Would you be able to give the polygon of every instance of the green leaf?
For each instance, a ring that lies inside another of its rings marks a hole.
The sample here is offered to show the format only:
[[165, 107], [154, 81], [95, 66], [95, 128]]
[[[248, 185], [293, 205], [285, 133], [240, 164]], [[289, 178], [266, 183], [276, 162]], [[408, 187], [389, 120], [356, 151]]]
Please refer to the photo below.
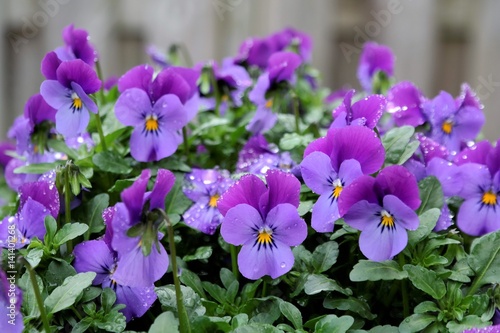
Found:
[[181, 274], [180, 277], [181, 282], [187, 286], [193, 289], [197, 294], [206, 299], [207, 297], [204, 291], [202, 283], [198, 275], [186, 269], [183, 269]]
[[417, 314], [420, 314], [428, 312], [440, 312], [440, 308], [437, 305], [437, 304], [431, 301], [423, 301], [414, 308], [414, 312]]
[[500, 230], [499, 230], [474, 239], [472, 243], [468, 260], [469, 266], [473, 269], [476, 274], [472, 287], [477, 288], [486, 284], [496, 284], [500, 283]]
[[233, 331], [230, 332], [232, 333], [283, 333], [283, 331], [269, 324], [261, 323], [250, 323], [250, 324], [238, 327], [238, 328]]
[[129, 187], [133, 184], [135, 179], [137, 179], [138, 178], [135, 178], [131, 179], [121, 179], [117, 180], [113, 186], [107, 191], [109, 192], [113, 192], [120, 193], [125, 189]]
[[54, 246], [60, 246], [70, 240], [72, 240], [81, 235], [82, 235], [89, 229], [88, 225], [81, 223], [69, 223], [71, 224], [66, 224], [58, 231], [54, 237]]
[[102, 319], [94, 321], [95, 326], [102, 331], [113, 332], [119, 333], [124, 331], [126, 327], [126, 319], [124, 315], [116, 309], [116, 305], [114, 310], [106, 314]]
[[68, 147], [64, 141], [60, 140], [53, 139], [49, 139], [47, 142], [47, 146], [53, 150], [59, 152], [64, 153], [69, 158], [73, 160], [77, 160], [78, 159], [78, 155], [77, 151], [73, 149]]
[[418, 148], [420, 144], [420, 142], [416, 140], [415, 141], [411, 141], [406, 147], [404, 151], [401, 155], [397, 164], [401, 165], [405, 163], [409, 158], [411, 158], [414, 153]]
[[[40, 318], [40, 312], [31, 280], [28, 272], [25, 272], [18, 282], [19, 286], [23, 291], [23, 299], [22, 303], [23, 313], [28, 316], [32, 318]], [[44, 284], [42, 278], [35, 273], [34, 273], [37, 284], [40, 291], [43, 296], [44, 288]]]
[[401, 333], [405, 333], [420, 332], [425, 328], [435, 321], [436, 321], [436, 317], [432, 315], [426, 314], [414, 314], [408, 317], [400, 324], [399, 329]]
[[204, 260], [209, 258], [212, 254], [213, 250], [211, 246], [202, 246], [197, 248], [194, 254], [184, 256], [182, 259], [183, 261], [187, 262], [195, 260]]
[[15, 175], [16, 174], [22, 174], [20, 173], [29, 174], [42, 174], [52, 170], [55, 170], [58, 166], [63, 165], [63, 161], [57, 161], [59, 162], [48, 163], [44, 163], [32, 164], [24, 166], [19, 167], [14, 170]]
[[219, 275], [220, 275], [221, 283], [222, 281], [224, 287], [227, 289], [236, 281], [236, 279], [234, 275], [230, 270], [226, 268], [222, 268]]
[[352, 294], [352, 290], [342, 288], [337, 282], [329, 278], [324, 275], [316, 274], [310, 274], [307, 278], [304, 287], [305, 294], [312, 295], [319, 293], [323, 291], [336, 291], [349, 296]]
[[51, 288], [61, 285], [67, 277], [77, 275], [76, 270], [68, 263], [65, 261], [52, 260], [50, 263], [45, 274], [45, 278], [47, 285]]
[[420, 223], [417, 229], [412, 231], [408, 231], [408, 242], [411, 246], [415, 245], [426, 237], [431, 233], [437, 222], [442, 211], [438, 208], [432, 208], [427, 210], [421, 215], [419, 217]]
[[408, 272], [408, 276], [411, 281], [415, 287], [419, 289], [428, 294], [437, 300], [441, 299], [446, 293], [446, 287], [442, 279], [433, 271], [420, 266], [408, 265], [404, 265], [404, 270]]
[[75, 325], [73, 327], [71, 333], [81, 333], [88, 332], [88, 330], [92, 324], [93, 323], [93, 319], [89, 317], [85, 317], [79, 322]]
[[203, 287], [208, 293], [213, 298], [221, 304], [224, 304], [226, 300], [225, 294], [226, 290], [215, 284], [205, 281], [202, 282]]
[[394, 128], [387, 132], [382, 138], [382, 143], [384, 147], [386, 152], [385, 161], [386, 164], [398, 164], [410, 140], [414, 133], [414, 128], [411, 126], [401, 126], [403, 127]]
[[392, 260], [380, 262], [371, 261], [367, 260], [360, 260], [353, 268], [349, 276], [351, 281], [355, 282], [368, 281], [391, 280], [401, 280], [407, 278], [408, 274], [402, 270], [398, 263]]
[[470, 315], [468, 316], [467, 316], [459, 323], [451, 321], [446, 324], [446, 328], [448, 328], [449, 332], [452, 333], [461, 333], [465, 330], [475, 328], [481, 328], [486, 327], [491, 325], [491, 322], [483, 322], [480, 317], [474, 315]]
[[247, 314], [245, 313], [240, 313], [233, 317], [231, 321], [231, 325], [232, 329], [235, 329], [239, 327], [247, 324], [249, 319]]
[[91, 285], [93, 280], [96, 276], [96, 273], [92, 272], [85, 273], [80, 273], [74, 276], [67, 277], [64, 281], [62, 285], [53, 290], [53, 292], [45, 299], [44, 304], [46, 306], [48, 314], [54, 314], [69, 307], [73, 304], [83, 291], [83, 290]]
[[346, 299], [334, 298], [325, 298], [324, 303], [323, 301], [323, 306], [328, 309], [336, 309], [344, 311], [350, 311], [358, 314], [362, 317], [371, 320], [375, 319], [377, 316], [372, 313], [368, 304], [363, 300], [352, 297]]
[[229, 123], [229, 119], [225, 118], [213, 118], [209, 121], [201, 124], [202, 125], [197, 126], [195, 130], [191, 133], [191, 137], [195, 137], [202, 133], [206, 130], [215, 127], [219, 126], [228, 125]]
[[154, 322], [149, 329], [148, 333], [165, 333], [168, 327], [168, 332], [175, 333], [179, 333], [179, 322], [172, 312], [163, 312], [156, 318]]
[[94, 155], [92, 159], [93, 163], [101, 170], [107, 172], [118, 174], [128, 174], [133, 170], [124, 159], [118, 154], [114, 152], [110, 151], [104, 151]]
[[418, 183], [419, 189], [419, 195], [421, 200], [421, 204], [417, 211], [417, 214], [420, 215], [430, 209], [435, 208], [441, 209], [444, 203], [443, 193], [441, 185], [437, 178], [433, 176], [430, 176], [423, 179]]
[[282, 300], [276, 297], [270, 296], [263, 298], [254, 298], [245, 303], [243, 307], [240, 308], [240, 313], [246, 313], [249, 317], [249, 323], [273, 324], [281, 315], [281, 311], [279, 309], [279, 304]]
[[175, 173], [176, 180], [174, 186], [168, 194], [166, 198], [165, 212], [168, 214], [177, 214], [181, 215], [194, 203], [186, 197], [182, 191], [182, 187], [184, 182], [184, 178], [183, 174], [179, 173]]
[[29, 250], [28, 254], [25, 257], [25, 258], [32, 267], [33, 268], [37, 267], [40, 262], [42, 258], [44, 253], [43, 249], [39, 248], [35, 248], [30, 250]]
[[91, 301], [100, 296], [102, 289], [99, 287], [95, 287], [91, 286], [89, 287], [84, 289], [83, 294], [81, 299], [81, 303], [86, 303]]
[[46, 233], [44, 237], [44, 244], [47, 245], [51, 244], [57, 230], [57, 223], [55, 219], [50, 214], [45, 217], [44, 224], [46, 231]]
[[321, 273], [329, 269], [336, 263], [339, 251], [338, 243], [333, 241], [328, 241], [318, 246], [314, 251], [312, 256], [313, 260], [312, 262], [314, 269], [314, 273]]
[[281, 139], [280, 140], [279, 145], [281, 149], [289, 151], [297, 147], [306, 147], [309, 143], [313, 141], [314, 137], [310, 134], [302, 135], [295, 133], [285, 133]]
[[94, 233], [98, 233], [102, 231], [105, 227], [104, 222], [102, 216], [103, 210], [109, 206], [109, 195], [105, 193], [102, 193], [97, 195], [81, 206], [76, 209], [74, 215], [76, 220], [85, 221], [89, 228], [86, 233], [86, 240], [90, 234]]
[[288, 302], [284, 301], [279, 304], [280, 312], [291, 322], [296, 329], [301, 329], [302, 327], [302, 316], [300, 310], [294, 305]]
[[348, 316], [344, 316], [338, 317], [334, 315], [327, 315], [317, 322], [315, 326], [315, 333], [345, 333], [354, 323], [354, 318]]
[[[190, 287], [182, 286], [181, 284], [181, 290], [183, 298], [183, 302], [187, 312], [188, 316], [191, 320], [196, 317], [205, 315], [206, 309], [202, 304], [200, 296], [192, 289]], [[175, 290], [175, 285], [165, 285], [167, 286], [157, 287], [156, 286], [155, 291], [162, 306], [164, 310], [173, 312], [177, 315], [177, 304]]]
[[110, 288], [104, 288], [101, 294], [101, 304], [103, 308], [103, 309], [107, 314], [111, 310], [116, 301], [116, 295], [114, 291]]
[[310, 200], [306, 201], [301, 201], [298, 208], [299, 216], [303, 216], [309, 212], [310, 212], [313, 206], [314, 202]]

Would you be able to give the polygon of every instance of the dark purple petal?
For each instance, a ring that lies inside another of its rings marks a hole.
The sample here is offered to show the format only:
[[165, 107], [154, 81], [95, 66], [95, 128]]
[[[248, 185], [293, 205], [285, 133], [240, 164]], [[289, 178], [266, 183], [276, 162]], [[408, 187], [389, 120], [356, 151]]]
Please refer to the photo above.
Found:
[[327, 137], [322, 137], [315, 140], [310, 143], [306, 148], [304, 152], [304, 157], [315, 151], [323, 152], [325, 154], [329, 156], [332, 152], [333, 148], [332, 140], [331, 140], [328, 135]]
[[373, 129], [377, 124], [380, 118], [381, 118], [386, 107], [386, 100], [384, 96], [380, 95], [370, 95], [361, 100], [358, 101], [351, 106], [352, 113], [350, 116], [348, 113], [348, 123], [352, 123], [357, 119], [363, 119], [364, 126]]
[[261, 179], [254, 175], [245, 175], [228, 189], [219, 199], [217, 207], [223, 216], [227, 215], [228, 210], [240, 204], [247, 204], [253, 207], [258, 211], [260, 210], [259, 203], [260, 197], [267, 192], [267, 188]]
[[41, 73], [49, 80], [57, 80], [57, 75], [56, 73], [57, 69], [62, 62], [58, 57], [56, 53], [52, 51], [46, 54], [41, 63]]
[[157, 101], [163, 96], [168, 94], [172, 94], [177, 96], [181, 102], [181, 103], [185, 103], [192, 95], [191, 91], [191, 87], [187, 81], [183, 77], [170, 67], [164, 69], [157, 75], [152, 84], [151, 89], [152, 89], [151, 96], [152, 101]]
[[118, 98], [115, 105], [115, 115], [120, 122], [127, 126], [144, 126], [144, 114], [149, 114], [152, 110], [150, 98], [146, 92], [138, 88], [130, 88], [123, 92]]
[[421, 105], [424, 98], [422, 93], [412, 82], [404, 81], [393, 86], [387, 93], [387, 110], [390, 114], [392, 112], [397, 126], [409, 125], [415, 127], [421, 125], [425, 122], [425, 117], [423, 113]]
[[103, 238], [103, 240], [108, 246], [108, 247], [112, 248], [112, 241], [114, 233], [112, 223], [114, 216], [116, 211], [115, 206], [112, 206], [107, 208], [103, 210], [102, 216], [105, 226], [106, 224], [105, 234]]
[[193, 204], [183, 215], [184, 222], [189, 226], [209, 235], [213, 235], [222, 221], [222, 216], [216, 208], [208, 207], [208, 200], [202, 200]]
[[483, 107], [480, 102], [474, 91], [473, 91], [467, 83], [463, 83], [461, 87], [461, 92], [460, 96], [456, 99], [457, 108], [464, 107], [468, 106], [477, 108], [478, 109], [482, 109]]
[[383, 71], [389, 76], [393, 76], [394, 62], [394, 56], [391, 50], [386, 46], [378, 44], [374, 42], [369, 42], [364, 45], [360, 58], [360, 62], [357, 73], [358, 78], [364, 90], [371, 93], [372, 87], [372, 78], [376, 71]]
[[266, 275], [270, 276], [274, 279], [289, 272], [293, 266], [294, 262], [294, 257], [290, 247], [278, 241], [274, 241], [275, 245], [272, 249], [269, 246], [265, 247], [260, 247], [260, 251], [258, 245], [254, 245], [255, 241], [252, 240], [243, 245], [238, 256], [238, 267], [243, 276], [252, 280], [256, 280]]
[[187, 99], [191, 99], [198, 91], [198, 89], [197, 82], [199, 78], [201, 73], [200, 70], [190, 68], [173, 66], [172, 65], [171, 70], [178, 74], [186, 81], [190, 88], [190, 91], [187, 97]]
[[227, 211], [221, 225], [221, 235], [224, 239], [227, 242], [234, 245], [242, 245], [249, 242], [254, 242], [259, 229], [265, 225], [258, 210], [254, 207], [247, 204], [238, 204]]
[[292, 174], [278, 170], [269, 170], [266, 175], [266, 179], [268, 190], [266, 194], [262, 196], [259, 202], [261, 213], [265, 214], [275, 207], [280, 204], [288, 203], [298, 208], [300, 201], [300, 183], [296, 177]]
[[290, 81], [291, 80], [296, 69], [301, 65], [301, 59], [296, 53], [285, 51], [282, 52], [277, 52], [271, 55], [268, 61], [268, 65], [269, 79], [272, 82]]
[[42, 123], [44, 121], [48, 121], [55, 122], [55, 118], [56, 110], [47, 104], [43, 97], [37, 93], [28, 99], [25, 105], [24, 112], [24, 116], [29, 119], [33, 127], [38, 124]]
[[338, 170], [343, 161], [350, 159], [354, 159], [358, 161], [364, 174], [370, 174], [379, 170], [383, 163], [385, 158], [385, 152], [381, 142], [375, 132], [368, 128], [363, 126], [349, 126], [344, 128], [334, 128], [329, 131], [327, 137], [331, 142], [333, 148], [330, 156], [334, 170]]
[[75, 246], [73, 253], [75, 258], [73, 265], [77, 273], [94, 272], [97, 274], [93, 281], [93, 285], [99, 285], [107, 278], [114, 267], [114, 257], [112, 252], [103, 240], [92, 240], [83, 242]]
[[365, 175], [359, 177], [350, 184], [343, 189], [338, 201], [339, 211], [341, 217], [346, 214], [353, 205], [360, 201], [365, 200], [371, 203], [378, 203], [378, 199], [374, 190], [375, 178]]
[[491, 150], [486, 159], [486, 165], [487, 165], [491, 175], [495, 175], [500, 169], [500, 138], [496, 143], [496, 147]]
[[16, 140], [16, 150], [19, 155], [23, 155], [26, 152], [31, 152], [32, 148], [31, 147], [31, 135], [34, 129], [34, 126], [31, 126], [29, 119], [24, 116], [20, 116], [15, 119], [13, 124], [8, 132], [8, 138]]
[[307, 226], [304, 220], [298, 215], [297, 207], [287, 203], [280, 204], [271, 209], [267, 215], [265, 223], [274, 231], [272, 235], [273, 239], [289, 246], [298, 246], [307, 238]]
[[448, 159], [449, 153], [446, 148], [430, 138], [418, 132], [416, 135], [417, 140], [421, 143], [419, 147], [423, 157], [424, 161], [426, 164], [435, 157], [444, 159]]
[[150, 211], [157, 208], [164, 209], [165, 205], [165, 200], [166, 196], [173, 186], [175, 182], [175, 178], [174, 174], [170, 171], [165, 169], [159, 169], [157, 175], [155, 184], [151, 193], [149, 197], [150, 203]]
[[463, 107], [456, 113], [455, 120], [456, 124], [454, 128], [456, 134], [462, 141], [473, 140], [480, 133], [481, 129], [485, 122], [485, 116], [483, 112], [479, 109], [474, 107], [466, 106], [468, 107]]
[[63, 29], [63, 39], [74, 57], [76, 57], [72, 59], [80, 59], [89, 65], [93, 65], [96, 60], [97, 55], [93, 47], [90, 45], [89, 40], [88, 31], [81, 29], [74, 29], [72, 24]]
[[125, 73], [118, 81], [118, 89], [120, 93], [124, 93], [125, 90], [132, 88], [137, 88], [141, 89], [150, 95], [154, 71], [153, 67], [146, 65], [139, 65], [134, 67]]
[[460, 165], [468, 163], [486, 164], [488, 158], [490, 153], [493, 149], [491, 143], [486, 140], [475, 143], [473, 146], [465, 148], [458, 153], [453, 160], [457, 165]]
[[[131, 186], [124, 190], [121, 194], [121, 198], [127, 209], [128, 209], [130, 221], [130, 226], [138, 222], [140, 218], [142, 212], [144, 195], [146, 191], [147, 186], [150, 176], [150, 169], [144, 169], [139, 177]], [[116, 218], [116, 212], [115, 215]]]
[[57, 110], [67, 105], [71, 105], [72, 101], [70, 97], [71, 93], [71, 89], [65, 87], [55, 80], [47, 80], [43, 81], [40, 87], [40, 93], [47, 104]]
[[346, 223], [350, 226], [354, 228], [362, 231], [367, 228], [371, 225], [378, 225], [381, 219], [379, 214], [382, 209], [378, 204], [368, 202], [367, 200], [362, 200], [353, 204], [349, 209], [343, 216]]
[[[124, 304], [127, 306], [123, 309], [119, 311], [125, 315], [127, 322], [134, 318], [138, 318], [143, 316], [156, 300], [157, 296], [154, 290], [154, 285], [147, 287], [133, 287], [118, 285], [117, 283], [115, 291], [117, 299], [116, 300], [116, 304]], [[111, 280], [107, 280], [103, 285], [103, 288], [109, 287], [112, 288], [113, 284]]]
[[402, 166], [394, 165], [385, 168], [377, 175], [374, 186], [376, 192], [379, 198], [392, 194], [400, 199], [404, 203], [413, 210], [415, 210], [420, 206], [421, 202], [419, 195], [419, 188], [415, 176]]
[[137, 246], [129, 252], [122, 253], [118, 261], [116, 269], [113, 275], [113, 279], [120, 285], [134, 287], [148, 287], [152, 285], [166, 273], [169, 265], [169, 257], [162, 244], [158, 244], [159, 249], [153, 244], [151, 252], [148, 256], [144, 256], [140, 245]]
[[24, 184], [19, 187], [20, 199], [20, 207], [23, 207], [27, 200], [30, 198], [38, 202], [50, 211], [50, 213], [56, 220], [59, 213], [60, 205], [60, 201], [59, 194], [55, 185], [53, 182], [39, 181]]
[[371, 223], [360, 233], [359, 244], [361, 252], [369, 259], [375, 261], [383, 261], [391, 259], [406, 247], [408, 240], [407, 231], [403, 228], [396, 224], [394, 228], [386, 228], [382, 229], [377, 223]]
[[235, 60], [239, 62], [245, 62], [249, 65], [254, 65], [259, 67], [263, 69], [267, 66], [267, 61], [271, 55], [275, 50], [274, 42], [268, 39], [250, 38], [242, 43], [239, 50], [238, 55]]
[[29, 239], [36, 237], [41, 240], [44, 238], [46, 231], [44, 223], [45, 217], [50, 214], [50, 211], [44, 206], [40, 203], [36, 201], [31, 198], [28, 198], [22, 207], [19, 212], [18, 224], [17, 225], [23, 236]]
[[71, 82], [74, 82], [80, 85], [86, 94], [94, 93], [98, 91], [101, 86], [101, 82], [93, 68], [81, 60], [77, 59], [63, 62], [58, 68], [56, 73], [57, 79], [64, 87], [69, 88], [71, 87]]
[[457, 227], [463, 232], [471, 236], [481, 236], [492, 231], [500, 230], [500, 207], [497, 205], [493, 207], [485, 206], [481, 206], [481, 196], [476, 196], [466, 200], [460, 206], [457, 216]]
[[[24, 329], [23, 317], [21, 311], [21, 305], [23, 302], [23, 297], [21, 289], [18, 287], [13, 288], [4, 271], [0, 270], [0, 315], [2, 319], [0, 322], [0, 332], [17, 333], [22, 333]], [[10, 291], [14, 288], [14, 292]]]
[[300, 165], [301, 167], [301, 174], [306, 185], [319, 195], [332, 192], [332, 186], [331, 181], [337, 179], [337, 172], [333, 170], [329, 156], [321, 152], [317, 151], [306, 156]]
[[312, 209], [312, 213], [311, 224], [312, 228], [321, 233], [328, 232], [332, 232], [334, 228], [334, 222], [340, 218], [338, 207], [338, 202], [332, 198], [332, 193], [325, 193], [320, 196], [314, 205]]
[[453, 217], [446, 203], [444, 203], [443, 207], [442, 207], [440, 216], [433, 230], [435, 232], [437, 232], [448, 229], [453, 223], [452, 219]]
[[354, 89], [351, 89], [344, 95], [343, 102], [336, 108], [332, 111], [332, 115], [335, 119], [336, 118], [342, 113], [348, 114], [352, 113], [351, 111], [352, 99], [354, 95], [355, 91]]
[[397, 197], [393, 195], [386, 195], [383, 199], [383, 207], [393, 216], [398, 227], [402, 227], [408, 230], [416, 230], [419, 225], [419, 219], [417, 214]]
[[4, 142], [0, 142], [0, 165], [5, 168], [6, 166], [12, 158], [12, 157], [6, 154], [6, 152], [11, 151], [15, 151], [15, 146], [12, 142], [2, 141]]

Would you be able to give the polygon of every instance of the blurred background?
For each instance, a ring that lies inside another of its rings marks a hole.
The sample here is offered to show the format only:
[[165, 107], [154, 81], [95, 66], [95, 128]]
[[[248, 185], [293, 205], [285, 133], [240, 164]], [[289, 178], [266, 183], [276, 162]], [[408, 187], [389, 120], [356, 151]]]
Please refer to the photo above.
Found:
[[4, 138], [14, 118], [23, 112], [25, 100], [38, 91], [43, 78], [39, 69], [41, 60], [46, 53], [63, 44], [61, 34], [63, 28], [73, 22], [76, 27], [88, 30], [93, 44], [98, 51], [105, 77], [121, 75], [132, 66], [149, 61], [144, 49], [152, 44], [165, 51], [172, 43], [184, 43], [195, 63], [236, 54], [239, 45], [245, 38], [253, 35], [264, 36], [285, 27], [293, 27], [309, 33], [314, 41], [313, 64], [320, 70], [324, 85], [332, 89], [348, 86], [359, 88], [356, 76], [357, 63], [363, 42], [373, 40], [390, 46], [396, 56], [396, 80], [411, 80], [431, 99], [442, 89], [458, 96], [462, 82], [468, 82], [482, 100], [487, 119], [484, 131], [486, 138], [496, 141], [500, 134], [500, 19], [500, 1], [494, 0], [224, 0], [1, 0], [0, 6], [0, 138]]

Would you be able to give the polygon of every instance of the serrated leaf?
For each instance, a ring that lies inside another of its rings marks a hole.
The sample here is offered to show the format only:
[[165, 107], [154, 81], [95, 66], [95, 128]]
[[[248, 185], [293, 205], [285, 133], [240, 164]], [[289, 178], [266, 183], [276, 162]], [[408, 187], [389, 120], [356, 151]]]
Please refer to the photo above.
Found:
[[81, 223], [69, 223], [71, 224], [66, 224], [58, 231], [54, 237], [54, 245], [59, 246], [65, 243], [70, 240], [74, 239], [79, 236], [83, 235], [88, 229], [88, 225]]
[[94, 155], [92, 158], [93, 163], [101, 170], [107, 172], [118, 174], [128, 174], [133, 170], [120, 155], [114, 152], [110, 151], [104, 151]]
[[322, 244], [317, 247], [314, 251], [312, 257], [312, 262], [314, 269], [315, 273], [321, 273], [329, 269], [336, 263], [339, 252], [338, 242], [330, 241]]
[[476, 272], [476, 276], [473, 282], [474, 289], [486, 284], [496, 284], [500, 283], [500, 230], [487, 234], [478, 238], [474, 239], [471, 245], [470, 254], [468, 258], [469, 266]]
[[407, 272], [403, 271], [399, 265], [399, 264], [392, 260], [380, 262], [371, 261], [367, 260], [360, 260], [353, 268], [349, 276], [351, 281], [355, 282], [368, 281], [391, 280], [401, 280], [408, 277]]
[[387, 132], [382, 138], [382, 143], [385, 149], [386, 154], [385, 157], [385, 164], [396, 164], [400, 161], [401, 157], [405, 151], [408, 144], [415, 131], [412, 126], [401, 126], [403, 127], [394, 128]]
[[336, 291], [349, 296], [352, 294], [352, 290], [343, 288], [334, 280], [330, 279], [324, 275], [316, 274], [310, 274], [307, 278], [304, 287], [305, 294], [312, 295], [319, 293], [323, 291]]
[[78, 298], [85, 288], [89, 287], [96, 276], [96, 273], [92, 272], [85, 273], [80, 273], [74, 276], [67, 277], [64, 281], [62, 285], [54, 289], [50, 295], [45, 299], [44, 304], [46, 306], [48, 314], [53, 314], [65, 309], [73, 305], [77, 298]]
[[446, 293], [446, 287], [442, 279], [433, 271], [420, 266], [408, 265], [404, 265], [404, 270], [408, 272], [408, 276], [413, 285], [417, 288], [423, 291], [431, 296], [437, 300], [441, 299]]
[[280, 312], [291, 322], [296, 329], [301, 329], [302, 327], [302, 316], [300, 310], [294, 305], [288, 302], [284, 301], [279, 304]]
[[438, 179], [434, 176], [430, 176], [423, 179], [418, 183], [419, 189], [419, 195], [421, 200], [421, 204], [417, 211], [417, 214], [420, 215], [430, 209], [435, 208], [441, 209], [444, 203], [443, 191], [440, 183]]
[[148, 331], [148, 333], [165, 333], [165, 329], [168, 328], [168, 331], [174, 333], [179, 333], [179, 322], [172, 312], [163, 312], [155, 319], [154, 323], [153, 323]]

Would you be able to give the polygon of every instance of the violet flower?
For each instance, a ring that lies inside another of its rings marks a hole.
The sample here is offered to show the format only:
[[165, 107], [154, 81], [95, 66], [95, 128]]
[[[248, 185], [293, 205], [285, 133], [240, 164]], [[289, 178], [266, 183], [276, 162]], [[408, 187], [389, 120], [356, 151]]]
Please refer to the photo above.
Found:
[[18, 287], [12, 288], [11, 286], [15, 284], [16, 279], [16, 275], [8, 275], [2, 270], [0, 270], [0, 317], [1, 315], [0, 324], [0, 332], [21, 333], [24, 329], [24, 325], [21, 310], [21, 306], [23, 297], [21, 289]]
[[145, 192], [150, 176], [150, 171], [147, 169], [142, 171], [140, 177], [128, 188], [121, 193], [122, 202], [117, 203], [115, 207], [116, 211], [111, 222], [113, 231], [113, 235], [111, 243], [112, 247], [117, 253], [121, 264], [116, 269], [113, 276], [115, 281], [119, 284], [134, 287], [148, 287], [163, 276], [167, 271], [169, 263], [169, 258], [164, 246], [160, 243], [157, 228], [160, 217], [154, 210], [158, 208], [164, 208], [165, 197], [175, 182], [175, 177], [169, 170], [159, 169], [152, 192]]
[[425, 98], [421, 91], [411, 82], [407, 81], [403, 81], [390, 88], [387, 94], [387, 112], [392, 113], [396, 126], [402, 126], [407, 125], [416, 127], [425, 123], [426, 118], [422, 108], [422, 105], [425, 100]]
[[343, 103], [338, 106], [332, 113], [334, 121], [331, 125], [331, 128], [337, 128], [352, 125], [365, 126], [371, 129], [375, 128], [379, 120], [382, 116], [386, 106], [386, 101], [384, 96], [380, 95], [370, 95], [352, 104], [352, 98], [355, 92], [354, 90], [350, 90], [344, 97]]
[[53, 182], [39, 181], [31, 183], [27, 183], [19, 187], [20, 197], [19, 211], [13, 216], [6, 216], [0, 224], [0, 246], [6, 248], [11, 244], [15, 244], [16, 249], [21, 248], [29, 244], [31, 239], [36, 236], [39, 239], [43, 239], [46, 232], [44, 222], [46, 215], [51, 215], [56, 219], [59, 213], [60, 201], [58, 191]]
[[97, 54], [93, 47], [89, 42], [90, 38], [87, 31], [82, 29], [75, 29], [73, 23], [63, 29], [63, 39], [66, 45], [56, 49], [55, 52], [60, 60], [65, 61], [79, 59], [91, 66], [97, 61]]
[[363, 174], [370, 174], [378, 171], [383, 164], [385, 157], [385, 153], [381, 141], [373, 131], [363, 126], [349, 126], [349, 127], [330, 129], [325, 137], [313, 141], [306, 149], [303, 160], [300, 165], [302, 176], [306, 185], [316, 193], [320, 195], [312, 210], [312, 227], [319, 232], [333, 232], [334, 222], [340, 218], [338, 207], [338, 200], [342, 195], [343, 189]]
[[113, 234], [111, 222], [115, 213], [114, 208], [108, 208], [103, 213], [103, 217], [106, 224], [106, 235], [103, 239], [86, 241], [75, 246], [73, 253], [75, 257], [73, 264], [74, 268], [78, 273], [89, 272], [89, 271], [97, 273], [96, 277], [94, 278], [93, 285], [100, 285], [104, 288], [108, 287], [114, 290], [117, 298], [115, 303], [127, 305], [124, 309], [120, 310], [125, 316], [128, 322], [134, 318], [141, 317], [151, 306], [157, 298], [153, 283], [149, 286], [133, 287], [118, 283], [114, 278], [114, 273], [121, 264], [117, 253], [111, 248], [111, 235]]
[[4, 141], [0, 142], [0, 167], [5, 168], [8, 163], [14, 158], [6, 153], [15, 151], [16, 147], [12, 142], [7, 141]]
[[443, 91], [432, 100], [425, 103], [423, 107], [432, 127], [431, 132], [431, 137], [438, 142], [443, 145], [449, 150], [455, 152], [460, 150], [461, 143], [468, 140], [473, 140], [479, 133], [485, 121], [485, 117], [482, 111], [477, 107], [467, 103], [457, 106], [456, 102], [450, 94]]
[[266, 175], [267, 187], [261, 179], [254, 175], [245, 175], [224, 193], [219, 200], [218, 208], [224, 217], [221, 226], [221, 234], [225, 241], [234, 245], [242, 245], [238, 258], [239, 271], [247, 278], [255, 280], [269, 274], [274, 279], [290, 271], [294, 263], [294, 257], [290, 247], [299, 245], [304, 241], [307, 235], [307, 226], [296, 210], [299, 204], [300, 183], [292, 174], [270, 169]]
[[[131, 69], [121, 77], [118, 83], [118, 88], [121, 94], [118, 99], [115, 106], [116, 118], [125, 125], [134, 127], [130, 142], [131, 155], [135, 159], [142, 162], [157, 161], [173, 154], [182, 140], [182, 135], [179, 131], [189, 122], [189, 117], [183, 104], [187, 102], [194, 94], [191, 82], [191, 77], [197, 75], [186, 69], [171, 67], [162, 70], [153, 81], [154, 70], [151, 66], [141, 65]], [[186, 77], [182, 76], [187, 72]]]
[[40, 89], [40, 93], [48, 104], [57, 110], [55, 117], [57, 131], [66, 137], [76, 136], [85, 131], [90, 119], [89, 112], [97, 113], [98, 109], [96, 104], [89, 95], [98, 91], [101, 86], [101, 82], [92, 68], [80, 59], [62, 62], [56, 70], [56, 75], [57, 79], [49, 79], [42, 82]]
[[340, 214], [348, 225], [361, 231], [359, 242], [361, 252], [369, 259], [375, 261], [382, 261], [391, 259], [406, 247], [408, 240], [407, 230], [415, 230], [419, 225], [419, 219], [415, 211], [420, 205], [419, 190], [415, 177], [403, 167], [398, 165], [394, 165], [384, 168], [375, 178], [365, 175], [361, 176], [344, 189], [338, 203]]
[[491, 326], [480, 328], [472, 328], [464, 330], [462, 333], [500, 333], [500, 325], [493, 325], [495, 326]]
[[234, 181], [230, 177], [229, 172], [225, 170], [209, 169], [193, 169], [192, 172], [186, 175], [186, 184], [183, 189], [184, 194], [195, 203], [183, 214], [184, 223], [206, 234], [213, 235], [222, 220], [222, 216], [217, 208], [219, 198]]
[[372, 83], [374, 75], [379, 71], [383, 72], [388, 76], [393, 76], [394, 66], [394, 56], [390, 48], [386, 46], [377, 44], [376, 42], [365, 43], [360, 57], [360, 63], [358, 67], [357, 75], [362, 87], [367, 92], [372, 93]]

